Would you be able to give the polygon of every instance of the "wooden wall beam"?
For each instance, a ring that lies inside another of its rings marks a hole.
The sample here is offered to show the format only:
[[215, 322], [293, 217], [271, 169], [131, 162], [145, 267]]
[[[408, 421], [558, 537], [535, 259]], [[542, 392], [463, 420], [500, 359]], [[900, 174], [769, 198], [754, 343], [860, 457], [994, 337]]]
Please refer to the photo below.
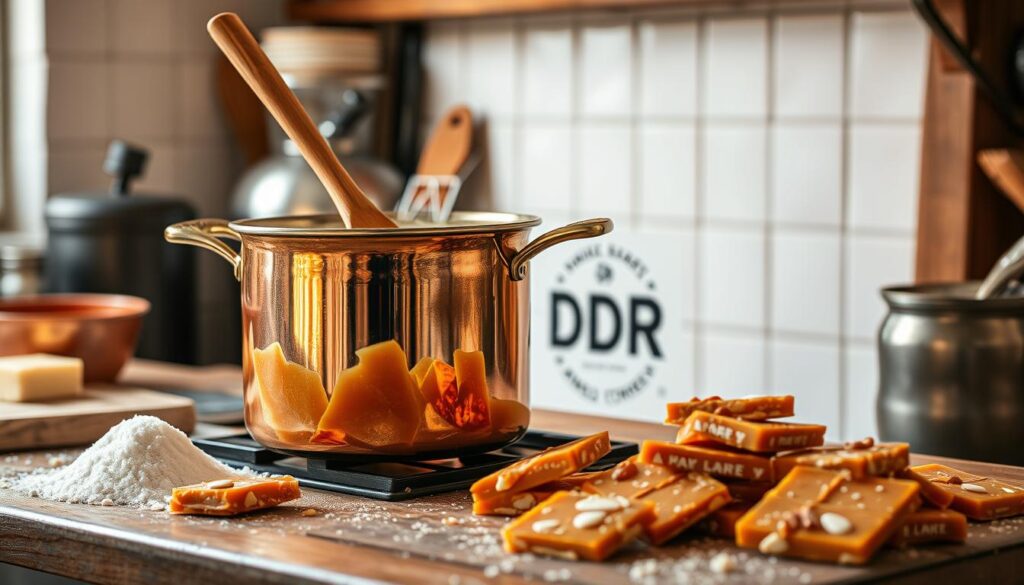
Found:
[[[983, 148], [1019, 146], [1022, 142], [997, 115], [970, 75], [958, 67], [952, 67], [944, 49], [934, 38], [930, 45], [923, 130], [916, 261], [916, 280], [922, 283], [982, 278], [1000, 254], [1024, 233], [1024, 217], [987, 178], [976, 162], [976, 153]], [[1024, 3], [1017, 0], [987, 0], [983, 2], [966, 2], [962, 0], [936, 0], [936, 5], [954, 31], [966, 36], [974, 57], [1001, 88], [1006, 88], [1009, 57], [1015, 35], [1024, 24]]]

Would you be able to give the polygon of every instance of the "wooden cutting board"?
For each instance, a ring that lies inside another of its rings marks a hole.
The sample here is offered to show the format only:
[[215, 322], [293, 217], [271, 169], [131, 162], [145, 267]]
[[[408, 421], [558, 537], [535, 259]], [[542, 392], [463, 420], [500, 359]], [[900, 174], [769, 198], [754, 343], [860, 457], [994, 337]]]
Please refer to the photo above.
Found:
[[32, 403], [0, 403], [0, 451], [35, 448], [82, 445], [90, 443], [101, 437], [114, 425], [137, 414], [153, 415], [188, 433], [195, 427], [195, 411], [192, 399], [140, 388], [100, 385], [87, 387], [83, 396], [71, 399]]

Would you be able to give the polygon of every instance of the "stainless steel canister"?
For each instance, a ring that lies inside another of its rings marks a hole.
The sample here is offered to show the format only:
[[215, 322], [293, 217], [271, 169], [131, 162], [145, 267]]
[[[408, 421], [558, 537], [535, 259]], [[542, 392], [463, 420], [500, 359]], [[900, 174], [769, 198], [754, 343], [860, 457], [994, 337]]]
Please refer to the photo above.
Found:
[[1020, 465], [1024, 464], [1024, 298], [973, 299], [978, 282], [886, 288], [881, 292], [890, 310], [879, 331], [880, 386], [877, 407], [879, 431], [882, 440], [908, 441], [916, 452]]

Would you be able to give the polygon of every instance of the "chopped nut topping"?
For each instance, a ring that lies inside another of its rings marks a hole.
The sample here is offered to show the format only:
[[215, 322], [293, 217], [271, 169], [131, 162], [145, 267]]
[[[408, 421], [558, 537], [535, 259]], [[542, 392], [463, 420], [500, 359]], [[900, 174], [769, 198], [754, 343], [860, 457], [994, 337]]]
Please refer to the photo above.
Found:
[[224, 479], [208, 482], [205, 486], [211, 489], [225, 489], [230, 488], [234, 486], [234, 481], [229, 479]]
[[814, 528], [819, 526], [819, 518], [817, 513], [813, 509], [811, 505], [805, 505], [800, 508], [797, 513], [800, 521], [800, 525], [804, 528]]
[[623, 481], [628, 480], [637, 475], [638, 469], [635, 463], [632, 459], [628, 459], [618, 464], [611, 473], [611, 478], [616, 481]]
[[762, 553], [775, 555], [784, 553], [788, 550], [789, 546], [786, 539], [775, 532], [770, 533], [762, 539], [758, 546], [758, 550]]
[[986, 494], [988, 493], [986, 489], [982, 486], [976, 484], [970, 483], [962, 483], [960, 486], [963, 490], [975, 493]]
[[585, 529], [595, 527], [603, 522], [607, 515], [605, 511], [598, 510], [582, 511], [573, 518], [573, 526], [579, 529]]
[[599, 511], [603, 513], [607, 512], [616, 511], [624, 507], [620, 501], [613, 498], [596, 496], [592, 496], [578, 501], [575, 505], [575, 509], [581, 511]]
[[825, 532], [834, 535], [840, 535], [849, 533], [853, 530], [853, 526], [849, 519], [839, 514], [831, 512], [826, 512], [821, 515], [820, 520], [821, 525]]
[[532, 524], [532, 531], [539, 533], [544, 533], [549, 532], [556, 528], [560, 525], [560, 521], [557, 519], [546, 519], [537, 521]]
[[521, 511], [531, 509], [536, 503], [536, 498], [531, 494], [527, 493], [513, 499], [512, 503], [513, 509]]
[[854, 450], [869, 449], [873, 447], [875, 443], [874, 439], [870, 437], [867, 437], [858, 441], [848, 442], [844, 443], [844, 448], [850, 450]]

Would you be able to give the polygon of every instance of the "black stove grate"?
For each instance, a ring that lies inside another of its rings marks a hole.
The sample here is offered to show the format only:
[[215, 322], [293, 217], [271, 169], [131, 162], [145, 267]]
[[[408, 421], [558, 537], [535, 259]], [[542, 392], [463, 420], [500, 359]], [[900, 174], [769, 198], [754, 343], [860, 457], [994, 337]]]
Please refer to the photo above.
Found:
[[[260, 445], [246, 433], [218, 438], [193, 439], [193, 443], [203, 451], [234, 468], [248, 467], [259, 472], [292, 475], [302, 486], [389, 501], [397, 501], [468, 488], [476, 480], [537, 452], [579, 439], [573, 435], [530, 430], [517, 442], [496, 451], [454, 459], [408, 463], [383, 462], [360, 464], [343, 463], [319, 459], [307, 459], [274, 452]], [[610, 452], [587, 470], [592, 471], [607, 469], [638, 452], [637, 444], [612, 440]]]

